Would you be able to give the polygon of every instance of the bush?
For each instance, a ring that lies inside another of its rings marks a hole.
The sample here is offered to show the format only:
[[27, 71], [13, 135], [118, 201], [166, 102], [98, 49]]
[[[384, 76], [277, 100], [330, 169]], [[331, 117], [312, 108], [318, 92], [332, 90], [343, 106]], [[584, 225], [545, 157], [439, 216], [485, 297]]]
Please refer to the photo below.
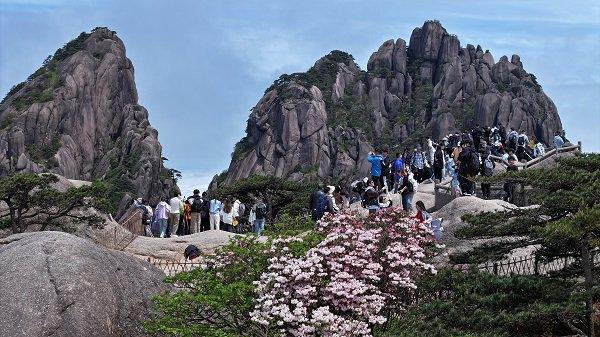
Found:
[[428, 229], [401, 211], [394, 209], [365, 219], [356, 213], [326, 217], [318, 223], [317, 231], [327, 236], [323, 241], [300, 257], [294, 256], [288, 245], [298, 238], [274, 240], [270, 250], [280, 253], [270, 259], [266, 272], [261, 275], [257, 288], [258, 297], [255, 309], [251, 314], [253, 321], [263, 326], [265, 335], [277, 334], [299, 336], [371, 336], [372, 328], [385, 322], [388, 318], [401, 312], [405, 308], [402, 304], [406, 299], [406, 291], [415, 288], [414, 275], [435, 273], [434, 266], [424, 262], [426, 244], [434, 241]]
[[584, 308], [577, 298], [571, 295], [575, 286], [574, 282], [529, 276], [500, 277], [485, 273], [442, 270], [438, 275], [423, 278], [418, 283], [421, 302], [391, 322], [386, 328], [378, 331], [377, 336], [420, 337], [470, 336], [475, 337], [554, 336], [573, 334], [562, 322], [566, 319], [575, 320], [584, 318]]

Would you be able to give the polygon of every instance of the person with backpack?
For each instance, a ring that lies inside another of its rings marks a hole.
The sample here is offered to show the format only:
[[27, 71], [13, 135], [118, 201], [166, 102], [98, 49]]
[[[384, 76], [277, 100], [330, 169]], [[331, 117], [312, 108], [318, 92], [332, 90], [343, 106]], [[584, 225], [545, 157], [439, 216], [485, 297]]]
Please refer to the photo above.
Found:
[[412, 210], [412, 196], [415, 190], [413, 181], [409, 177], [409, 171], [406, 167], [402, 172], [402, 183], [399, 190], [402, 200], [402, 206], [404, 211], [408, 212]]
[[512, 127], [511, 126], [511, 131], [509, 132], [507, 136], [507, 140], [508, 142], [507, 147], [516, 151], [516, 149], [518, 134], [516, 130]]
[[313, 194], [311, 198], [311, 203], [310, 205], [312, 221], [315, 222], [321, 219], [325, 211], [326, 202], [326, 198], [323, 185], [320, 184], [317, 189]]
[[209, 207], [210, 229], [213, 230], [219, 230], [220, 228], [221, 212], [223, 208], [223, 203], [217, 199], [215, 198], [214, 198], [210, 200]]
[[525, 159], [526, 159], [526, 147], [529, 141], [528, 137], [527, 136], [523, 130], [522, 129], [521, 134], [518, 135], [517, 140], [517, 148], [516, 152], [517, 158], [519, 161]]
[[474, 148], [477, 149], [479, 148], [480, 143], [482, 135], [482, 131], [479, 124], [477, 123], [476, 123], [474, 128], [472, 129], [471, 134], [473, 141]]
[[[483, 162], [481, 166], [481, 175], [484, 177], [490, 177], [493, 175], [493, 171], [495, 167], [495, 162], [490, 158], [491, 153], [487, 153], [487, 155], [483, 152], [483, 158], [484, 156]], [[481, 187], [483, 198], [487, 200], [490, 199], [491, 184], [482, 182]]]
[[191, 214], [190, 212], [191, 217], [190, 228], [190, 234], [199, 233], [201, 230], [201, 217], [202, 199], [200, 195], [200, 191], [196, 188], [193, 192], [193, 196], [189, 197], [188, 200], [191, 204], [190, 208]]
[[501, 144], [505, 147], [506, 147], [507, 138], [507, 134], [505, 126], [502, 124], [498, 124], [498, 128], [500, 140]]
[[399, 154], [401, 153], [396, 153], [396, 158], [392, 165], [392, 172], [394, 180], [394, 193], [397, 193], [399, 184], [401, 183], [401, 179], [402, 177], [401, 173], [404, 169], [405, 163], [403, 157]]
[[261, 200], [259, 199], [254, 209], [255, 217], [253, 228], [254, 233], [255, 233], [260, 236], [263, 230], [264, 230], [267, 213], [267, 207], [265, 203]]
[[201, 222], [201, 226], [200, 230], [203, 231], [207, 231], [211, 229], [210, 224], [210, 200], [208, 196], [206, 191], [205, 190], [202, 194], [202, 204], [200, 212]]
[[371, 173], [372, 179], [377, 187], [381, 188], [385, 185], [382, 177], [382, 166], [383, 158], [376, 149], [374, 152], [370, 152], [367, 159], [371, 164]]
[[148, 204], [146, 199], [139, 198], [133, 202], [136, 209], [140, 210], [141, 214], [141, 224], [144, 231], [145, 236], [152, 236], [151, 225], [151, 221], [153, 214], [152, 208]]
[[459, 177], [461, 185], [461, 189], [464, 195], [475, 195], [474, 183], [471, 179], [476, 175], [477, 175], [481, 168], [481, 163], [480, 158], [478, 152], [473, 149], [468, 142], [463, 142], [462, 146], [462, 150], [459, 156], [458, 163], [459, 161]]
[[436, 144], [436, 149], [434, 153], [433, 165], [434, 177], [436, 183], [442, 182], [441, 181], [443, 177], [443, 171], [445, 162], [444, 159], [444, 153], [440, 144]]

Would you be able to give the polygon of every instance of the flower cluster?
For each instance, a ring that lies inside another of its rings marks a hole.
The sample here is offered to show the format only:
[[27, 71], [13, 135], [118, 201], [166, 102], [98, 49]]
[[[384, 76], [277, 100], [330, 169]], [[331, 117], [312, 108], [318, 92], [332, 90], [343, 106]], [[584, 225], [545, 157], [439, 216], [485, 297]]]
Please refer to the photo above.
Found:
[[253, 321], [262, 325], [267, 329], [278, 329], [285, 336], [371, 336], [371, 328], [386, 321], [386, 313], [403, 309], [402, 302], [409, 289], [416, 288], [413, 277], [421, 273], [436, 273], [435, 268], [424, 261], [426, 246], [435, 242], [431, 232], [426, 226], [409, 217], [399, 209], [391, 209], [374, 216], [365, 218], [356, 213], [345, 213], [327, 217], [317, 223], [317, 230], [326, 235], [324, 240], [301, 257], [292, 256], [287, 248], [291, 240], [300, 240], [296, 238], [273, 240], [271, 248], [272, 256], [269, 260], [267, 269], [256, 283], [257, 298], [255, 308], [251, 315]]

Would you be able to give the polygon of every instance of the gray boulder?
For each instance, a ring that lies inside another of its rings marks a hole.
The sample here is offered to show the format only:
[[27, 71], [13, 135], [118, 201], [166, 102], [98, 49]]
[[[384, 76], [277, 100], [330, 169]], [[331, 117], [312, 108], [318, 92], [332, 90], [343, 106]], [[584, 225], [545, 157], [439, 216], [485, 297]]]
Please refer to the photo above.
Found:
[[61, 232], [38, 232], [13, 235], [0, 241], [0, 285], [5, 291], [0, 292], [0, 302], [4, 306], [0, 313], [0, 335], [13, 337], [70, 336], [106, 337], [115, 336], [146, 336], [140, 322], [150, 317], [152, 305], [150, 298], [168, 288], [162, 281], [165, 274], [148, 263], [121, 252], [108, 250], [83, 239]]

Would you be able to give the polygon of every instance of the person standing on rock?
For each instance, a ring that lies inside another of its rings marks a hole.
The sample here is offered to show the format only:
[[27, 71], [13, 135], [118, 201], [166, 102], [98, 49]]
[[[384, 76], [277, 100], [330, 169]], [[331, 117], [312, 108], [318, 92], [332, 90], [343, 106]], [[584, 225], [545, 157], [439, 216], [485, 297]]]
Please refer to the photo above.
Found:
[[518, 136], [518, 133], [512, 126], [510, 131], [507, 136], [508, 146], [506, 146], [514, 151], [516, 151], [517, 140]]
[[445, 165], [444, 157], [444, 153], [440, 144], [437, 144], [437, 147], [434, 153], [433, 164], [434, 178], [436, 183], [440, 183], [443, 177], [444, 163]]
[[396, 153], [396, 158], [392, 166], [393, 175], [394, 179], [394, 193], [397, 193], [399, 185], [401, 184], [402, 174], [402, 170], [403, 172], [405, 164], [404, 160], [400, 154], [401, 153]]
[[[503, 188], [504, 192], [505, 192], [503, 198], [504, 201], [512, 203], [513, 199], [514, 183], [510, 181], [505, 181]], [[508, 158], [508, 166], [506, 170], [507, 172], [512, 171], [518, 171], [518, 169], [516, 165], [517, 159], [512, 153]]]
[[214, 198], [210, 200], [209, 207], [210, 229], [213, 230], [218, 230], [220, 229], [220, 225], [221, 211], [223, 207], [223, 204], [218, 199]]
[[527, 159], [527, 156], [526, 147], [529, 141], [529, 140], [524, 130], [521, 130], [521, 134], [518, 135], [517, 140], [517, 149], [516, 153], [518, 161], [525, 159]]
[[371, 173], [372, 179], [377, 187], [379, 189], [383, 188], [384, 184], [382, 177], [382, 166], [383, 158], [376, 149], [374, 152], [370, 152], [367, 159], [371, 164]]
[[260, 236], [263, 230], [264, 230], [267, 212], [267, 207], [265, 203], [261, 200], [259, 199], [254, 209], [255, 219], [254, 218], [253, 228], [253, 232], [258, 235]]
[[157, 220], [159, 224], [159, 234], [160, 238], [165, 238], [168, 225], [168, 221], [171, 210], [168, 202], [170, 198], [166, 198], [159, 202], [156, 207], [155, 211], [155, 215]]
[[426, 159], [424, 154], [421, 149], [420, 145], [416, 145], [418, 146], [414, 149], [414, 152], [411, 161], [411, 169], [415, 176], [415, 178], [419, 183], [423, 181], [424, 179], [423, 175], [423, 171], [425, 166], [425, 161]]
[[183, 207], [183, 203], [181, 197], [178, 193], [173, 193], [173, 197], [169, 200], [169, 204], [171, 212], [169, 214], [169, 220], [171, 227], [171, 237], [177, 237], [177, 231], [179, 226], [180, 214], [181, 208]]
[[206, 191], [202, 193], [202, 205], [200, 214], [201, 220], [200, 232], [201, 231], [207, 231], [211, 229], [210, 222], [210, 200], [207, 195]]
[[462, 145], [462, 150], [459, 156], [459, 178], [463, 195], [475, 195], [475, 187], [472, 178], [479, 172], [481, 168], [481, 164], [478, 153], [472, 148], [470, 143], [465, 141]]
[[226, 198], [223, 204], [220, 214], [220, 229], [229, 232], [233, 231], [232, 230], [232, 226], [234, 218], [234, 215], [233, 204], [229, 198]]
[[191, 205], [191, 214], [190, 233], [193, 234], [197, 233], [201, 231], [201, 217], [202, 203], [202, 199], [200, 195], [200, 191], [197, 189], [195, 189], [192, 196], [188, 199]]
[[393, 185], [393, 182], [391, 178], [390, 180], [391, 174], [391, 170], [392, 162], [388, 155], [388, 151], [387, 150], [383, 151], [382, 172], [381, 176], [389, 192]]
[[[483, 161], [481, 167], [481, 175], [484, 177], [490, 177], [493, 175], [493, 171], [495, 167], [495, 162], [490, 158], [491, 152], [482, 153]], [[490, 183], [486, 183], [482, 182], [481, 187], [483, 198], [487, 200], [490, 199], [491, 191], [491, 187]]]
[[402, 184], [399, 189], [402, 198], [402, 202], [403, 210], [407, 212], [412, 212], [412, 199], [415, 193], [416, 189], [416, 181], [408, 169], [409, 168], [405, 168], [402, 173]]

